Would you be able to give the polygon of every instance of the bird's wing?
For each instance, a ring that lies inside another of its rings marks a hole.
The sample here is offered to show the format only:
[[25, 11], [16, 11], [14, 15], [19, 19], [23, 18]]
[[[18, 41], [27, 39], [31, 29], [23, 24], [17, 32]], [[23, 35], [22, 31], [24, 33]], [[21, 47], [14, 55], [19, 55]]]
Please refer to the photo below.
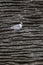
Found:
[[12, 25], [11, 29], [15, 29], [16, 30], [20, 29], [20, 25], [18, 24], [13, 26]]

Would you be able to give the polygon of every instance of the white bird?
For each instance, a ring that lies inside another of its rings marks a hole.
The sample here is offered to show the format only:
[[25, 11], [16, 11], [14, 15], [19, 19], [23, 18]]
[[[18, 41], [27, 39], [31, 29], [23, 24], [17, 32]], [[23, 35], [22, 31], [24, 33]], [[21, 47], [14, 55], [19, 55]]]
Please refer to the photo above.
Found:
[[19, 23], [21, 24], [12, 25], [14, 26], [10, 27], [11, 29], [18, 30], [22, 29], [22, 25], [23, 27], [22, 22]]

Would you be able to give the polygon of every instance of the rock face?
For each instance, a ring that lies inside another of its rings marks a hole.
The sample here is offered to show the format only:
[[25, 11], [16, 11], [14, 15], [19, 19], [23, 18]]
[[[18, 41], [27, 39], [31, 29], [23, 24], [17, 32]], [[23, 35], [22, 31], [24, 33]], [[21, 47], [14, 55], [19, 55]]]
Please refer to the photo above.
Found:
[[[43, 65], [43, 0], [0, 0], [0, 65]], [[22, 30], [15, 32], [13, 31], [15, 30], [10, 29], [10, 27], [17, 24], [18, 23], [20, 22], [23, 22], [23, 26]]]

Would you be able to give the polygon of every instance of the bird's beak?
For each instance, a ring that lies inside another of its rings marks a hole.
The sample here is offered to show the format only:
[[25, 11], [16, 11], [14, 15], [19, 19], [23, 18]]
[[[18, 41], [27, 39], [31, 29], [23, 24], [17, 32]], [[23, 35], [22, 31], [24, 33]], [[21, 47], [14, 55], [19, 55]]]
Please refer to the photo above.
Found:
[[23, 24], [21, 21], [20, 24]]

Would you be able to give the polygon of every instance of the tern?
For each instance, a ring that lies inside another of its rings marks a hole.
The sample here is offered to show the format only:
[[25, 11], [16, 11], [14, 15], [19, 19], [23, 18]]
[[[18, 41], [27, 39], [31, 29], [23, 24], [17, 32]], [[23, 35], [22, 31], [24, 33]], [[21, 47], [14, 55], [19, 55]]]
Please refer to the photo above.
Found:
[[20, 24], [13, 25], [13, 26], [9, 28], [16, 30], [18, 30], [22, 29], [22, 25], [23, 27], [22, 22], [18, 23]]

